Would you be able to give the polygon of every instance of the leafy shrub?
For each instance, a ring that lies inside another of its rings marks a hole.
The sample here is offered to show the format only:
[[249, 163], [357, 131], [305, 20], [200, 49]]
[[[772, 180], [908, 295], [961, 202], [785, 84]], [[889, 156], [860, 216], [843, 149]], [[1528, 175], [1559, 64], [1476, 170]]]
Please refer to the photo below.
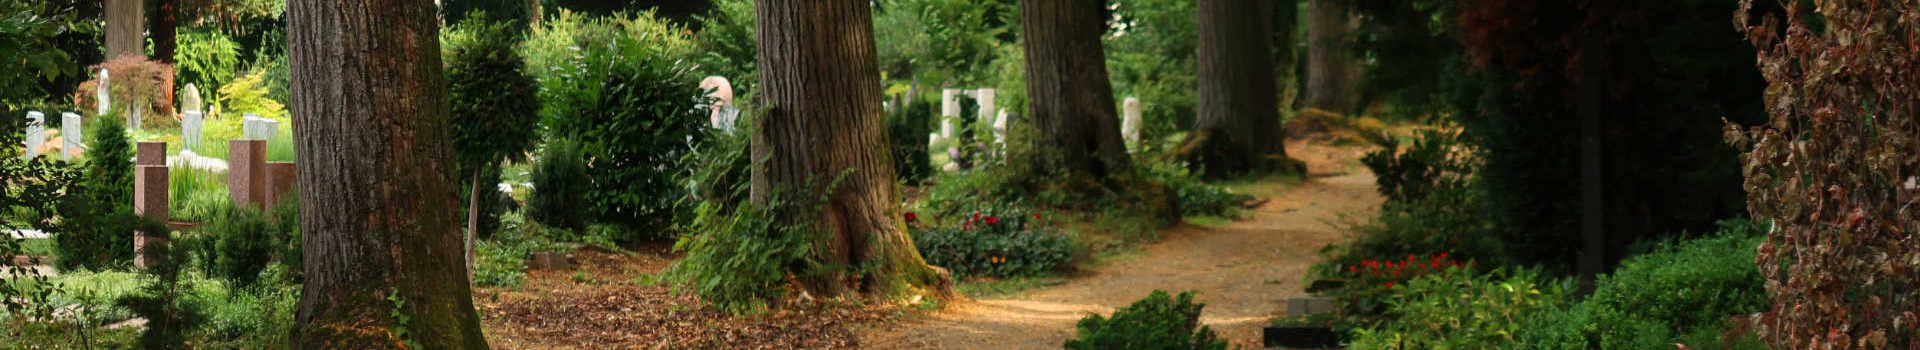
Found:
[[1382, 148], [1369, 153], [1360, 160], [1376, 175], [1377, 190], [1390, 202], [1407, 203], [1419, 201], [1432, 192], [1466, 187], [1476, 166], [1469, 157], [1467, 147], [1460, 139], [1457, 131], [1448, 130], [1445, 123], [1439, 128], [1422, 130], [1409, 147], [1402, 149], [1398, 141], [1392, 138], [1380, 138]]
[[[270, 91], [265, 83], [265, 72], [256, 71], [238, 77], [221, 86], [218, 91], [221, 110], [228, 115], [221, 119], [233, 120], [238, 123], [238, 116], [248, 113], [281, 121], [283, 125], [291, 125], [289, 121], [290, 115], [283, 104], [268, 97]], [[239, 135], [237, 130], [231, 135], [207, 134], [208, 139], [220, 139], [220, 136], [232, 136], [228, 139], [237, 139]]]
[[[181, 236], [174, 239], [173, 244], [148, 246], [145, 255], [151, 259], [140, 277], [143, 281], [139, 292], [122, 297], [116, 304], [149, 321], [139, 340], [139, 347], [147, 349], [175, 349], [186, 348], [189, 335], [205, 321], [204, 306], [187, 297], [188, 291], [194, 290], [194, 283], [183, 275], [182, 267], [189, 261], [186, 249], [175, 249], [171, 245], [193, 246], [199, 244], [196, 238]], [[171, 235], [164, 222], [142, 219], [139, 225], [142, 231], [152, 235]]]
[[1146, 151], [1155, 151], [1169, 144], [1153, 141], [1167, 139], [1193, 127], [1197, 105], [1196, 77], [1197, 67], [1197, 14], [1192, 1], [1146, 0], [1116, 0], [1116, 22], [1126, 25], [1125, 35], [1112, 35], [1105, 46], [1106, 61], [1117, 100], [1129, 96], [1140, 99], [1143, 123], [1141, 137]]
[[[707, 111], [700, 107], [705, 101], [691, 62], [686, 59], [694, 46], [681, 29], [646, 12], [636, 17], [586, 18], [564, 11], [534, 30], [526, 48], [530, 68], [541, 85], [542, 119], [552, 138], [579, 138], [590, 168], [591, 187], [584, 193], [595, 221], [623, 226], [624, 231], [656, 236], [666, 235], [676, 214], [675, 204], [685, 192], [683, 156], [704, 141]], [[648, 237], [631, 236], [618, 238], [627, 242]]]
[[934, 115], [932, 103], [918, 98], [909, 97], [905, 106], [899, 107], [886, 115], [886, 125], [897, 178], [908, 185], [917, 185], [934, 174], [930, 159], [928, 139], [926, 136], [934, 131]]
[[1767, 296], [1759, 269], [1753, 263], [1759, 239], [1750, 233], [1744, 222], [1727, 221], [1717, 236], [1662, 244], [1657, 250], [1627, 259], [1610, 275], [1599, 277], [1593, 295], [1562, 312], [1546, 313], [1530, 321], [1529, 331], [1523, 333], [1522, 344], [1530, 348], [1555, 349], [1600, 344], [1602, 349], [1642, 349], [1666, 347], [1684, 338], [1708, 338], [1708, 343], [1687, 343], [1696, 346], [1711, 346], [1720, 343], [1709, 336], [1725, 331], [1731, 317], [1762, 310], [1767, 305]]
[[500, 161], [522, 161], [538, 140], [537, 128], [530, 127], [538, 121], [540, 105], [534, 80], [527, 74], [525, 64], [516, 48], [520, 36], [512, 23], [489, 23], [485, 12], [477, 12], [467, 20], [454, 25], [442, 35], [447, 78], [453, 141], [464, 198], [472, 198], [476, 189], [480, 191], [476, 237], [488, 237], [499, 227], [499, 212], [504, 209], [493, 185], [500, 182]]
[[57, 266], [64, 270], [84, 269], [99, 270], [122, 265], [132, 260], [133, 232], [140, 219], [132, 213], [133, 195], [133, 152], [122, 124], [113, 118], [107, 117], [89, 124], [86, 157], [80, 186], [61, 200], [63, 225], [66, 229], [53, 237], [58, 244], [56, 250]]
[[[1026, 214], [1007, 212], [976, 212], [956, 228], [916, 229], [911, 235], [917, 248], [929, 264], [946, 268], [957, 278], [976, 276], [1011, 277], [1025, 277], [1045, 275], [1067, 267], [1072, 255], [1068, 237], [1042, 231], [1034, 227]], [[917, 214], [912, 221], [918, 221]]]
[[[93, 73], [105, 68], [109, 73], [110, 107], [117, 120], [122, 120], [137, 107], [144, 107], [139, 110], [141, 116], [140, 125], [171, 126], [176, 122], [173, 112], [174, 73], [171, 65], [130, 55], [110, 60], [89, 68]], [[86, 110], [94, 110], [98, 103], [95, 99], [99, 78], [95, 78], [82, 83], [74, 92], [74, 106]]]
[[1761, 335], [1772, 348], [1920, 348], [1920, 272], [1920, 244], [1915, 244], [1913, 206], [1920, 201], [1920, 179], [1911, 170], [1920, 154], [1915, 148], [1916, 107], [1904, 95], [1920, 86], [1920, 81], [1890, 78], [1878, 73], [1914, 66], [1916, 55], [1902, 51], [1912, 46], [1912, 23], [1920, 20], [1920, 9], [1912, 3], [1887, 4], [1874, 1], [1850, 0], [1792, 4], [1785, 17], [1755, 14], [1755, 1], [1740, 1], [1736, 27], [1759, 49], [1757, 65], [1766, 82], [1767, 121], [1742, 122], [1753, 127], [1744, 130], [1730, 122], [1724, 129], [1726, 141], [1740, 149], [1748, 209], [1754, 219], [1772, 223], [1755, 259], [1773, 302], [1756, 320]]
[[261, 274], [273, 261], [290, 261], [292, 267], [298, 267], [300, 238], [297, 232], [297, 224], [285, 220], [297, 220], [297, 215], [273, 215], [288, 212], [283, 206], [274, 212], [264, 213], [249, 206], [229, 206], [206, 225], [205, 232], [211, 235], [206, 238], [212, 241], [211, 252], [204, 257], [212, 258], [213, 275], [223, 279], [238, 287], [249, 287], [257, 282]]
[[190, 303], [202, 306], [206, 322], [198, 329], [207, 343], [201, 347], [239, 347], [261, 349], [285, 347], [292, 332], [300, 286], [292, 283], [291, 276], [284, 267], [275, 266], [269, 268], [261, 274], [260, 282], [251, 289], [217, 281], [206, 280], [193, 282], [191, 291], [184, 296]]
[[[693, 174], [687, 178], [687, 188], [693, 189], [693, 196], [683, 197], [682, 207], [697, 207], [703, 203], [713, 203], [729, 211], [748, 200], [751, 165], [750, 144], [754, 121], [757, 117], [751, 108], [745, 108], [740, 116], [739, 123], [744, 126], [730, 133], [712, 129], [708, 142], [687, 155], [685, 162], [691, 166]], [[689, 223], [693, 220], [681, 220]]]
[[534, 187], [528, 200], [527, 217], [543, 225], [581, 233], [586, 227], [586, 204], [583, 199], [589, 180], [584, 158], [574, 141], [562, 138], [555, 138], [545, 146], [531, 175]]
[[[174, 55], [176, 80], [184, 87], [187, 83], [201, 89], [211, 89], [223, 86], [237, 75], [241, 66], [240, 56], [241, 47], [227, 36], [211, 27], [196, 27], [179, 29], [175, 38], [177, 47]], [[200, 91], [201, 96], [212, 96], [212, 90]]]
[[[713, 2], [712, 10], [706, 14], [695, 17], [701, 23], [699, 32], [694, 35], [699, 54], [693, 58], [701, 66], [702, 74], [723, 76], [729, 79], [737, 96], [752, 93], [757, 87], [757, 46], [755, 34], [755, 6], [752, 0], [718, 0]], [[736, 98], [735, 102], [745, 100]]]
[[111, 208], [131, 208], [133, 201], [133, 185], [134, 169], [130, 160], [134, 158], [132, 144], [122, 124], [114, 122], [117, 118], [107, 116], [95, 118], [86, 129], [86, 148], [85, 153], [87, 161], [83, 169], [85, 179], [82, 184], [84, 193], [90, 198]]
[[1227, 341], [1218, 337], [1209, 327], [1200, 325], [1198, 320], [1205, 304], [1192, 302], [1194, 292], [1181, 292], [1175, 300], [1162, 290], [1155, 290], [1144, 299], [1115, 311], [1109, 319], [1096, 315], [1090, 315], [1077, 322], [1076, 338], [1067, 340], [1063, 346], [1068, 349], [1084, 350], [1105, 349], [1227, 349]]
[[1386, 300], [1389, 319], [1370, 328], [1354, 331], [1350, 349], [1484, 349], [1501, 348], [1513, 343], [1517, 334], [1525, 330], [1526, 321], [1535, 315], [1556, 308], [1565, 303], [1566, 297], [1563, 284], [1543, 282], [1535, 271], [1498, 269], [1482, 275], [1458, 268], [1450, 268], [1447, 272], [1425, 275], [1397, 286]]
[[1464, 267], [1471, 268], [1472, 263], [1452, 259], [1447, 252], [1429, 255], [1409, 255], [1399, 260], [1365, 260], [1318, 275], [1342, 283], [1338, 288], [1318, 292], [1339, 302], [1345, 315], [1358, 321], [1371, 322], [1379, 321], [1386, 313], [1386, 299], [1393, 294], [1395, 286], [1405, 286], [1410, 281], [1427, 275], [1446, 272], [1451, 269]]
[[1177, 201], [1181, 217], [1198, 217], [1202, 216], [1231, 217], [1237, 215], [1243, 202], [1253, 199], [1251, 195], [1237, 194], [1225, 188], [1204, 182], [1197, 176], [1191, 173], [1188, 166], [1179, 161], [1144, 161], [1140, 163], [1144, 168], [1145, 176], [1155, 182], [1165, 184], [1173, 193]]
[[775, 211], [785, 205], [778, 201], [771, 205], [744, 204], [729, 211], [714, 203], [702, 204], [697, 208], [691, 234], [682, 236], [675, 245], [675, 250], [687, 254], [661, 276], [678, 290], [691, 290], [715, 308], [738, 314], [763, 312], [768, 306], [767, 302], [785, 295], [789, 272], [808, 272], [813, 270], [811, 235], [806, 232], [808, 225], [797, 224], [782, 226], [774, 222]]
[[[0, 134], [0, 143], [11, 147], [0, 147], [0, 194], [0, 213], [9, 213], [14, 215], [0, 214], [0, 224], [9, 227], [26, 227], [64, 235], [67, 226], [53, 219], [68, 209], [61, 206], [67, 197], [81, 197], [70, 195], [79, 175], [69, 167], [42, 157], [22, 159], [19, 155], [23, 147], [17, 146], [22, 134]], [[51, 288], [24, 288], [21, 283], [0, 283], [0, 314], [11, 315], [27, 314], [34, 315], [46, 315], [52, 313], [53, 309], [46, 300], [55, 291]], [[0, 260], [0, 271], [11, 276], [11, 282], [43, 281], [47, 278], [29, 265], [38, 262], [28, 260], [26, 265], [16, 265], [14, 258]], [[0, 234], [0, 256], [20, 256], [29, 249], [24, 239], [10, 234]]]

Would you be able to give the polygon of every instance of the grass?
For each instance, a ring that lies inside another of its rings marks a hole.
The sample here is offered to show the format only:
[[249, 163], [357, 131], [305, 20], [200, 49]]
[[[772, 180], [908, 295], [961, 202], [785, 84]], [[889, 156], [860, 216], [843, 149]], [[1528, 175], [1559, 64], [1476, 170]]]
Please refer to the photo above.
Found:
[[1000, 298], [1016, 296], [1028, 290], [1064, 284], [1068, 279], [1061, 277], [1047, 276], [1049, 277], [1026, 277], [1002, 279], [985, 279], [961, 282], [956, 286], [956, 290], [966, 295], [977, 298]]
[[25, 239], [21, 242], [22, 253], [25, 255], [49, 256], [54, 254], [54, 246], [55, 242], [51, 239], [41, 238]]
[[169, 172], [169, 209], [171, 218], [190, 221], [203, 221], [211, 219], [218, 213], [219, 209], [226, 207], [230, 201], [225, 174], [174, 166]]
[[1206, 216], [1201, 216], [1187, 217], [1183, 219], [1184, 223], [1189, 225], [1206, 228], [1217, 228], [1226, 226], [1232, 223], [1233, 219], [1225, 217], [1208, 215]]

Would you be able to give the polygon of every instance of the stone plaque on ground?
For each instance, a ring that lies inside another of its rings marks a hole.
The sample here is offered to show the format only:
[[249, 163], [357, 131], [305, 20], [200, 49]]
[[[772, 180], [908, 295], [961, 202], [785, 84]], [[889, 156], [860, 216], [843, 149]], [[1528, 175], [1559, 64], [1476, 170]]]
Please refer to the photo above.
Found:
[[265, 158], [266, 141], [258, 140], [229, 140], [228, 187], [231, 201], [236, 205], [249, 205], [262, 209], [266, 199], [267, 172]]
[[[164, 222], [169, 218], [168, 207], [168, 166], [162, 165], [137, 165], [135, 170], [134, 213], [139, 216]], [[168, 237], [161, 235], [150, 236], [144, 233], [136, 232], [134, 237], [135, 265], [142, 268], [146, 267], [151, 259], [145, 253], [149, 246], [167, 244]]]
[[74, 155], [83, 154], [83, 119], [79, 114], [70, 112], [62, 112], [62, 118], [61, 131], [63, 142], [63, 159], [70, 161]]
[[28, 124], [25, 131], [25, 143], [26, 149], [23, 157], [30, 159], [38, 155], [40, 149], [44, 146], [46, 137], [45, 126], [45, 116], [42, 112], [34, 111], [29, 111], [27, 115]]

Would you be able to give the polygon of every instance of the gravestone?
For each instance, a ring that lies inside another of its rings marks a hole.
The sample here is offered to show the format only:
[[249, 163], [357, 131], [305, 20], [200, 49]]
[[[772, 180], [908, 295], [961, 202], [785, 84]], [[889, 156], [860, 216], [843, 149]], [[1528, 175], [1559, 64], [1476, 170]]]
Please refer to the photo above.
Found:
[[136, 131], [141, 129], [141, 124], [145, 107], [143, 101], [135, 101], [128, 113], [124, 113], [128, 129]]
[[196, 86], [191, 83], [189, 83], [182, 89], [186, 91], [183, 93], [181, 107], [183, 112], [204, 112], [204, 102]]
[[26, 149], [23, 155], [25, 158], [30, 159], [39, 155], [39, 151], [44, 145], [46, 136], [45, 129], [45, 115], [41, 112], [35, 111], [31, 111], [27, 113], [28, 124], [25, 131], [25, 143]]
[[99, 80], [96, 86], [96, 94], [95, 96], [97, 115], [108, 115], [111, 111], [111, 97], [109, 92], [110, 80], [109, 70], [104, 69], [99, 70]]
[[[163, 222], [169, 219], [168, 206], [168, 167], [163, 164], [158, 165], [137, 165], [135, 169], [134, 213], [139, 216]], [[169, 238], [163, 234], [149, 235], [143, 232], [136, 232], [134, 237], [135, 267], [145, 268], [155, 259], [162, 258], [147, 256], [147, 247], [167, 244]], [[146, 143], [141, 143], [143, 150]], [[164, 143], [160, 146], [164, 150]]]
[[1006, 148], [1011, 116], [1005, 109], [999, 109], [995, 115], [992, 126], [996, 137], [996, 142], [1003, 152]]
[[272, 208], [282, 200], [296, 198], [297, 193], [293, 192], [297, 174], [297, 168], [294, 162], [267, 162], [266, 167], [266, 184], [264, 208]]
[[266, 141], [260, 140], [230, 140], [229, 145], [228, 158], [228, 186], [231, 202], [237, 205], [251, 205], [258, 209], [265, 209], [268, 172], [265, 160]]
[[990, 121], [985, 119], [996, 115], [997, 108], [995, 108], [995, 98], [997, 94], [995, 89], [988, 88], [984, 89], [979, 89], [968, 95], [975, 98], [977, 105], [976, 121]]
[[136, 146], [135, 166], [153, 165], [166, 166], [166, 144], [163, 142], [138, 142]]
[[254, 114], [249, 113], [244, 115], [243, 124], [243, 139], [252, 140], [259, 140], [271, 142], [276, 135], [279, 129], [279, 122], [276, 120], [259, 116]]
[[70, 112], [63, 112], [62, 117], [61, 132], [64, 143], [62, 148], [63, 160], [71, 161], [74, 155], [82, 154], [83, 150], [83, 119], [79, 114]]
[[204, 129], [204, 113], [198, 110], [186, 110], [182, 120], [182, 134], [183, 150], [189, 150], [199, 148], [202, 144]]
[[1132, 145], [1140, 143], [1141, 136], [1140, 131], [1142, 127], [1141, 104], [1138, 98], [1132, 97], [1124, 98], [1123, 108], [1122, 134], [1127, 144]]
[[958, 97], [963, 92], [958, 89], [942, 89], [941, 116], [941, 137], [949, 143], [947, 150], [949, 157], [949, 166], [944, 168], [950, 170], [958, 169], [956, 162], [960, 156], [958, 131], [954, 120], [962, 115]]

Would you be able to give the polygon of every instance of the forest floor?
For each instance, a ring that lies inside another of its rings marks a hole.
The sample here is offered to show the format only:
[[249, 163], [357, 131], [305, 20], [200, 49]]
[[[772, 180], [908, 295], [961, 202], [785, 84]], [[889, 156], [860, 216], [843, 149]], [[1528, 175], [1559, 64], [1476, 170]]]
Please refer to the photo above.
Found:
[[737, 317], [704, 308], [696, 296], [674, 294], [668, 287], [641, 283], [642, 277], [665, 269], [676, 257], [667, 243], [632, 248], [620, 253], [586, 248], [575, 253], [575, 270], [530, 271], [521, 287], [477, 289], [476, 298], [491, 345], [503, 349], [666, 349], [699, 348], [756, 349], [817, 348], [928, 349], [1056, 349], [1073, 334], [1075, 322], [1089, 313], [1107, 314], [1147, 295], [1151, 290], [1197, 290], [1206, 307], [1201, 321], [1241, 348], [1259, 348], [1261, 326], [1284, 311], [1285, 298], [1302, 294], [1305, 275], [1323, 246], [1348, 238], [1341, 225], [1352, 215], [1369, 218], [1380, 202], [1371, 174], [1355, 161], [1370, 148], [1359, 146], [1332, 146], [1322, 142], [1295, 141], [1288, 145], [1289, 154], [1308, 163], [1309, 181], [1294, 183], [1275, 179], [1236, 186], [1271, 200], [1233, 221], [1202, 226], [1182, 225], [1162, 231], [1160, 241], [1042, 286], [1007, 295], [947, 301], [939, 311], [924, 311], [877, 305], [828, 304], [787, 308], [769, 315]]
[[1342, 228], [1348, 217], [1369, 218], [1382, 201], [1374, 190], [1374, 176], [1356, 162], [1369, 148], [1295, 142], [1288, 145], [1289, 154], [1308, 163], [1310, 180], [1278, 191], [1267, 204], [1248, 210], [1244, 218], [1215, 227], [1182, 225], [1163, 233], [1161, 242], [1142, 247], [1141, 256], [1091, 268], [1057, 285], [1032, 289], [1016, 295], [953, 301], [941, 310], [914, 314], [860, 331], [860, 345], [875, 349], [1057, 349], [1074, 334], [1076, 321], [1091, 313], [1108, 314], [1159, 289], [1171, 292], [1198, 290], [1198, 301], [1206, 303], [1201, 321], [1241, 348], [1260, 348], [1260, 329], [1273, 317], [1283, 314], [1286, 298], [1303, 294], [1307, 269], [1320, 258], [1321, 247], [1350, 237]]

